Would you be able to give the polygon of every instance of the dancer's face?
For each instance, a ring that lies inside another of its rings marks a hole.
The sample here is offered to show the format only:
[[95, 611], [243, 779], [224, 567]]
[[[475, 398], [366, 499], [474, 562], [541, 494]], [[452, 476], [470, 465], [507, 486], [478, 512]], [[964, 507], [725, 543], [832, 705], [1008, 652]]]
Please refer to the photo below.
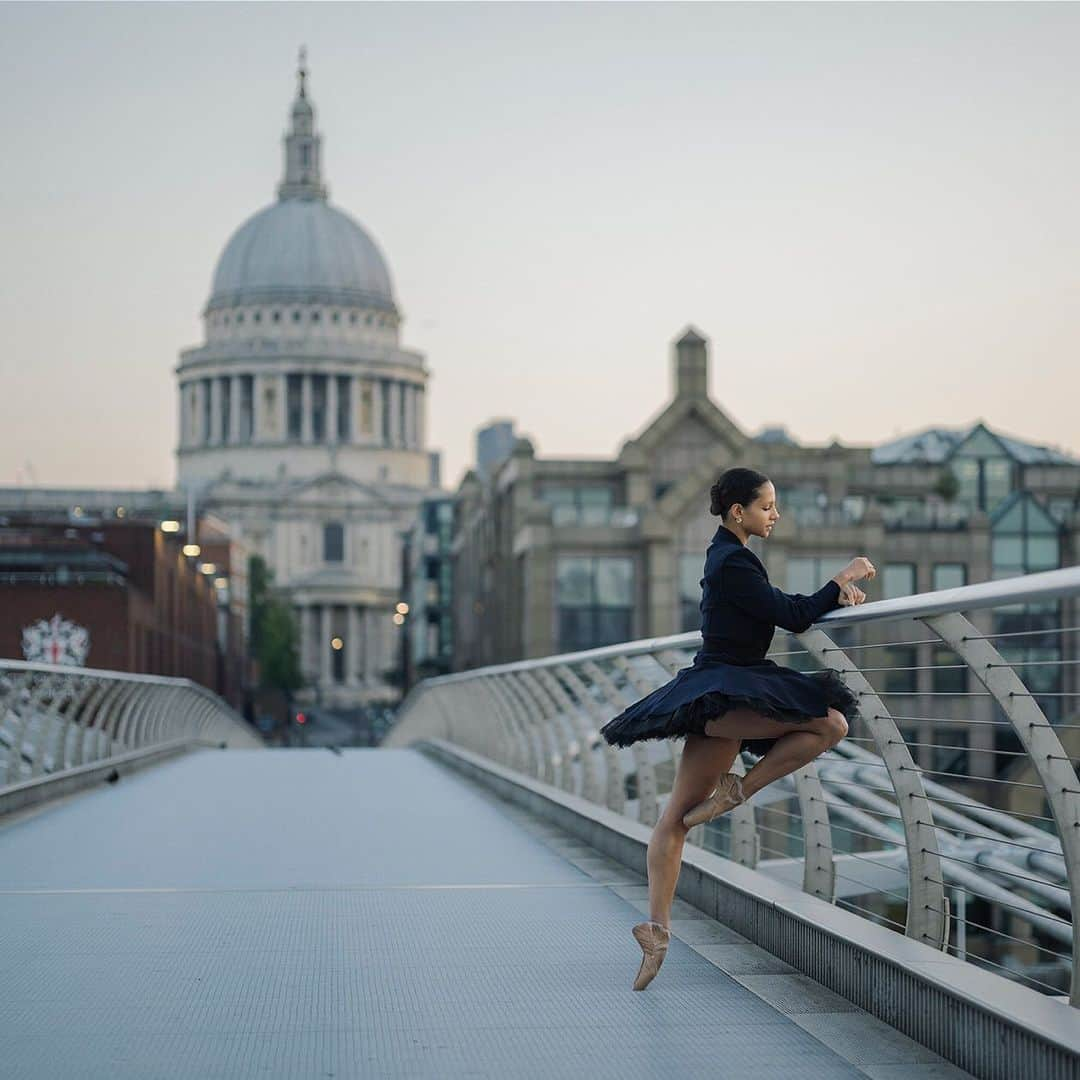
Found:
[[756, 498], [748, 505], [734, 504], [728, 516], [729, 528], [744, 538], [754, 534], [766, 539], [771, 535], [774, 526], [779, 517], [774, 486], [767, 480], [761, 487]]

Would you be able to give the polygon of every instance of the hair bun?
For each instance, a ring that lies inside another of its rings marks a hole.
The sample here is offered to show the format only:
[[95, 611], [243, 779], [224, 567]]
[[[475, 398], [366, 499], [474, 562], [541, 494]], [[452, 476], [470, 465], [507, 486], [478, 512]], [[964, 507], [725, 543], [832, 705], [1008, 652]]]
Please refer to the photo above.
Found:
[[719, 483], [714, 483], [710, 490], [710, 504], [709, 511], [711, 515], [718, 516], [722, 515], [721, 492], [721, 487]]

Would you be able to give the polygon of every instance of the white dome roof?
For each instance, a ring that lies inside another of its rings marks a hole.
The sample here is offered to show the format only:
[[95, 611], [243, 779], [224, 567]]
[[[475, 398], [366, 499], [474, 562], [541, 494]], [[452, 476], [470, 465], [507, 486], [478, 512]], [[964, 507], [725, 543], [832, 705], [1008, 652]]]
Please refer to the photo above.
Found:
[[369, 234], [349, 216], [320, 198], [283, 198], [250, 217], [230, 238], [216, 266], [207, 311], [243, 303], [274, 302], [319, 302], [367, 306], [397, 312], [387, 262]]

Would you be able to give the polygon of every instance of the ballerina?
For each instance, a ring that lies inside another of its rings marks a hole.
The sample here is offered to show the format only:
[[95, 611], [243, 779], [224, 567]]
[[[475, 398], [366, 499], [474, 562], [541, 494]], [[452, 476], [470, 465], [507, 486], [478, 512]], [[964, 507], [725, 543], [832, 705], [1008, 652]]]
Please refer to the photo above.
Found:
[[[858, 701], [833, 668], [808, 674], [779, 665], [765, 657], [777, 627], [801, 633], [831, 609], [863, 603], [866, 595], [854, 582], [875, 577], [876, 569], [866, 556], [858, 556], [812, 595], [786, 594], [770, 584], [763, 564], [746, 545], [751, 534], [768, 539], [779, 517], [774, 486], [761, 472], [736, 466], [725, 471], [710, 490], [710, 512], [722, 521], [706, 551], [701, 603], [703, 644], [689, 667], [606, 723], [600, 730], [608, 744], [626, 746], [643, 739], [686, 738], [670, 798], [654, 828], [647, 851], [650, 919], [631, 930], [644, 955], [633, 988], [642, 991], [659, 971], [670, 941], [670, 915], [687, 831], [730, 810], [779, 777], [791, 773], [839, 742], [858, 713]], [[743, 747], [763, 756], [742, 778], [729, 770]]]

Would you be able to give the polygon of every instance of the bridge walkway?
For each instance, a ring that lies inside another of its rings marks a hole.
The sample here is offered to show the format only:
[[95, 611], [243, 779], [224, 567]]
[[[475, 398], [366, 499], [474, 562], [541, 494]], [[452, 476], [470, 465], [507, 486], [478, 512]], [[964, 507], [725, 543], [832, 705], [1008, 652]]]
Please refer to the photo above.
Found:
[[959, 1080], [969, 1075], [679, 900], [673, 913], [673, 942], [661, 973], [644, 993], [630, 990], [641, 954], [628, 931], [648, 911], [642, 877], [413, 749], [334, 751], [313, 749], [199, 751], [121, 778], [118, 782], [12, 815], [0, 822], [0, 1041], [6, 1078], [340, 1077], [685, 1078]]

